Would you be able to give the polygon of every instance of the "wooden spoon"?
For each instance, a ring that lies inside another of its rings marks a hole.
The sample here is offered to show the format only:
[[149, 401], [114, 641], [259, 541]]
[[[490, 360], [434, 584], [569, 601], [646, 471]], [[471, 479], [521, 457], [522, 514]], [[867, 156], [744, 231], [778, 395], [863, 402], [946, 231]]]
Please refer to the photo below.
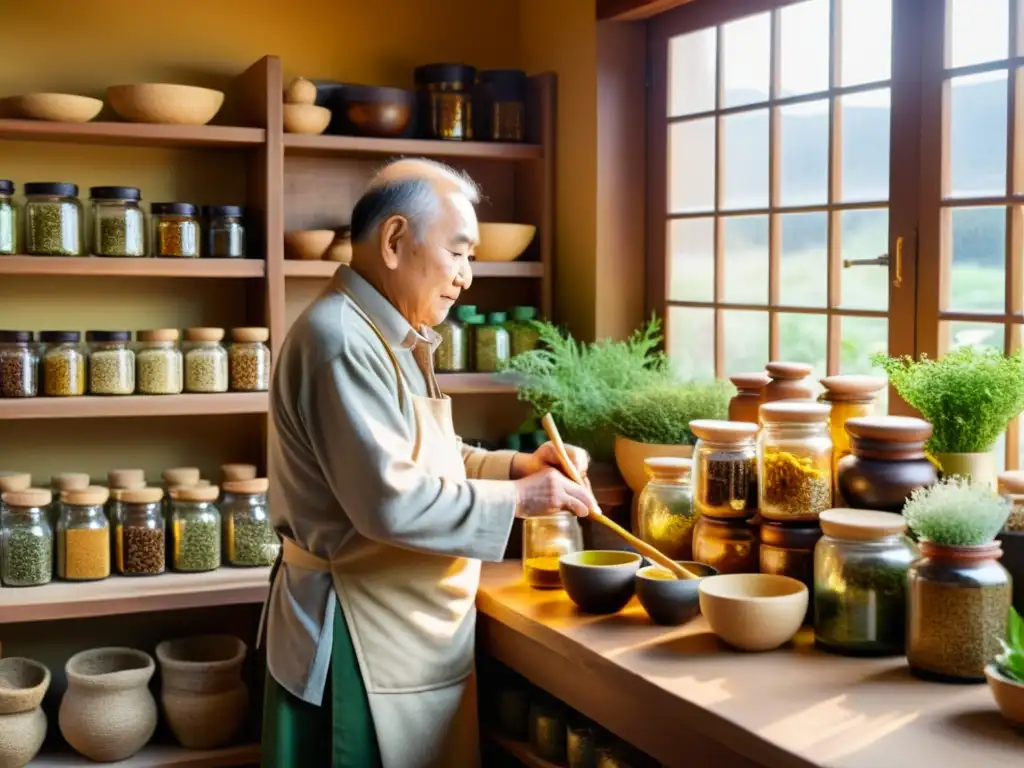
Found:
[[[659, 565], [678, 579], [698, 579], [698, 576], [665, 555], [654, 547], [635, 536], [602, 513], [595, 499], [591, 496], [590, 517], [611, 530], [645, 556]], [[581, 486], [586, 487], [575, 466], [569, 458], [557, 427], [549, 413], [542, 418], [542, 426], [553, 444], [558, 455], [564, 473], [573, 481]]]

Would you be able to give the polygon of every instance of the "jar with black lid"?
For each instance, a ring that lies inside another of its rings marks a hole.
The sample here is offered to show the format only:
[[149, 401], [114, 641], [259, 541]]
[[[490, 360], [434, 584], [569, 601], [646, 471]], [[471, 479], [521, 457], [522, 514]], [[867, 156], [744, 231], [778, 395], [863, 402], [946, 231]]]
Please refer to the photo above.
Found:
[[815, 524], [791, 524], [768, 521], [762, 521], [760, 529], [760, 573], [788, 576], [799, 580], [807, 586], [811, 597], [804, 623], [813, 622], [814, 558], [815, 546], [822, 535], [821, 528]]
[[164, 202], [151, 204], [153, 234], [152, 238], [154, 255], [158, 257], [173, 257], [196, 258], [200, 257], [200, 226], [196, 206], [188, 203]]
[[246, 233], [244, 221], [244, 207], [234, 205], [210, 205], [203, 208], [203, 217], [205, 221], [203, 256], [211, 258], [246, 258]]
[[87, 355], [81, 344], [81, 334], [76, 331], [43, 331], [38, 335], [44, 347], [41, 367], [44, 394], [48, 396], [78, 396], [86, 394], [86, 363]]
[[83, 239], [83, 218], [82, 207], [78, 197], [78, 186], [72, 183], [54, 182], [35, 182], [23, 185], [26, 198], [25, 210], [26, 252], [31, 255], [58, 256], [80, 256], [84, 254]]
[[141, 192], [138, 188], [106, 186], [90, 188], [92, 223], [91, 252], [96, 256], [117, 257], [142, 257], [146, 256], [145, 215], [140, 205]]
[[89, 392], [94, 395], [132, 395], [135, 390], [135, 353], [130, 347], [131, 331], [111, 331], [89, 330], [85, 336], [90, 348], [89, 357]]
[[472, 93], [476, 77], [476, 68], [467, 65], [448, 63], [437, 63], [417, 67], [414, 72], [419, 113], [419, 129], [426, 138], [454, 140], [469, 140], [473, 139], [472, 122]]
[[474, 113], [476, 117], [476, 127], [475, 137], [480, 140], [488, 141], [521, 142], [525, 140], [525, 126], [527, 83], [526, 73], [521, 70], [509, 69], [494, 69], [479, 72], [477, 85], [474, 94]]
[[0, 180], [0, 255], [13, 255], [17, 253], [17, 209], [12, 199], [15, 189], [14, 183], [10, 180]]
[[34, 397], [38, 395], [38, 357], [34, 343], [34, 333], [27, 331], [0, 330], [0, 398]]

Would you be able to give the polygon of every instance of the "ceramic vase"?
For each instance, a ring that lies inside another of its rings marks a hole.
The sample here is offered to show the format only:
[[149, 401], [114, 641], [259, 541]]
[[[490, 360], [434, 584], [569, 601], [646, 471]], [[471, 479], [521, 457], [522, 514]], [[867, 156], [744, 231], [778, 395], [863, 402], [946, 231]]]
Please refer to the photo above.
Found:
[[47, 733], [47, 719], [41, 708], [41, 702], [50, 684], [51, 676], [47, 667], [40, 663], [26, 658], [12, 657], [0, 661], [0, 768], [22, 768], [30, 763], [39, 751]]
[[986, 484], [996, 489], [996, 465], [994, 452], [990, 451], [983, 453], [938, 453], [935, 457], [941, 467], [941, 473], [944, 477], [959, 476], [967, 479], [973, 484]]
[[125, 759], [135, 754], [151, 739], [157, 723], [157, 707], [148, 685], [155, 671], [155, 661], [147, 654], [136, 649], [113, 647], [83, 651], [71, 657], [66, 666], [68, 687], [62, 699], [59, 712], [60, 731], [69, 745], [85, 757], [98, 762], [111, 762]]
[[623, 437], [616, 437], [614, 448], [616, 463], [623, 478], [634, 494], [641, 493], [649, 478], [644, 463], [646, 459], [654, 457], [691, 458], [693, 453], [693, 445], [667, 445], [642, 443]]
[[160, 664], [162, 683], [160, 698], [167, 722], [178, 741], [188, 749], [213, 749], [229, 745], [241, 729], [248, 707], [249, 697], [247, 687], [240, 676], [247, 649], [246, 644], [236, 637], [225, 635], [204, 635], [164, 641], [157, 646], [156, 655]]

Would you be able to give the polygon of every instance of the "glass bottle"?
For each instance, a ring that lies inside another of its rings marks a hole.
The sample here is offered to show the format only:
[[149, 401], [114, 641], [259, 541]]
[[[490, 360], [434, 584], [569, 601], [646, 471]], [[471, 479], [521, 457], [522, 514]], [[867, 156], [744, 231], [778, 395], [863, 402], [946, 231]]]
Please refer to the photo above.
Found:
[[41, 363], [44, 395], [49, 396], [80, 396], [86, 393], [86, 367], [87, 355], [81, 344], [81, 334], [76, 331], [44, 331], [39, 334], [40, 341], [44, 346]]
[[510, 338], [508, 330], [504, 326], [508, 316], [503, 312], [493, 312], [488, 314], [486, 324], [478, 327], [475, 334], [475, 363], [477, 372], [497, 372], [503, 363], [510, 359]]
[[813, 368], [810, 364], [790, 362], [769, 362], [765, 368], [769, 379], [762, 392], [762, 404], [781, 400], [796, 399], [801, 400], [814, 398], [815, 388], [809, 377]]
[[830, 406], [812, 401], [786, 400], [766, 403], [760, 407], [762, 428], [758, 437], [759, 510], [762, 518], [784, 522], [815, 521], [820, 513], [832, 507], [832, 446], [828, 425]]
[[694, 448], [695, 480], [696, 491], [695, 496], [697, 514], [723, 518], [733, 517], [748, 518], [756, 514], [758, 502], [758, 481], [756, 439], [758, 428], [756, 424], [741, 421], [695, 420], [689, 423], [691, 431], [698, 438]]
[[229, 481], [223, 484], [224, 497], [219, 508], [223, 523], [224, 561], [233, 566], [242, 567], [268, 566], [274, 564], [281, 546], [281, 542], [269, 519], [267, 505], [267, 492], [270, 484], [266, 478], [256, 478], [251, 480]]
[[116, 553], [117, 528], [122, 518], [122, 494], [128, 490], [136, 490], [146, 487], [145, 472], [141, 469], [112, 469], [107, 472], [107, 484], [110, 494], [106, 507], [106, 514], [112, 531], [112, 546], [115, 553], [114, 562], [118, 559]]
[[737, 388], [737, 394], [732, 397], [729, 404], [728, 417], [729, 421], [759, 423], [759, 408], [762, 401], [763, 390], [770, 380], [767, 374], [763, 372], [735, 374], [729, 377], [729, 381]]
[[246, 327], [231, 329], [232, 343], [228, 348], [229, 368], [229, 387], [232, 392], [252, 392], [269, 390], [271, 369], [271, 352], [266, 343], [269, 339], [269, 329], [264, 327]]
[[114, 541], [115, 560], [118, 572], [126, 576], [154, 575], [164, 573], [166, 569], [166, 548], [165, 525], [162, 502], [164, 494], [162, 489], [147, 487], [120, 491], [121, 512], [115, 526]]
[[449, 314], [442, 323], [433, 329], [439, 334], [441, 340], [434, 353], [434, 362], [435, 370], [440, 373], [458, 373], [467, 371], [469, 354], [467, 326], [456, 316]]
[[95, 255], [109, 257], [146, 257], [146, 224], [144, 212], [140, 206], [141, 190], [133, 187], [107, 187], [90, 187], [92, 222], [91, 252]]
[[154, 256], [161, 257], [196, 258], [200, 257], [200, 226], [196, 206], [188, 203], [164, 202], [151, 204], [152, 224], [153, 231], [152, 238]]
[[94, 331], [87, 331], [86, 338], [89, 345], [89, 390], [91, 395], [132, 395], [135, 391], [136, 362], [134, 352], [130, 347], [131, 331]]
[[180, 394], [184, 387], [184, 361], [182, 353], [178, 345], [179, 333], [177, 329], [156, 329], [137, 332], [136, 369], [137, 390], [140, 394], [155, 395], [167, 395]]
[[531, 351], [539, 345], [539, 332], [536, 327], [537, 309], [531, 306], [517, 306], [512, 308], [511, 321], [507, 326], [510, 336], [510, 351], [512, 357]]
[[244, 219], [244, 210], [243, 206], [227, 205], [208, 205], [203, 208], [205, 223], [204, 256], [212, 258], [246, 258], [246, 233]]
[[229, 383], [229, 361], [228, 354], [222, 343], [225, 330], [218, 328], [190, 328], [185, 331], [186, 348], [185, 355], [185, 391], [195, 393], [220, 393], [228, 391]]
[[221, 565], [221, 520], [215, 504], [219, 495], [219, 487], [210, 485], [171, 489], [171, 524], [172, 569], [181, 572], [198, 572], [214, 570]]
[[0, 397], [9, 398], [34, 397], [38, 395], [38, 384], [39, 362], [34, 343], [34, 333], [27, 331], [16, 331], [0, 330]]
[[759, 573], [759, 525], [752, 520], [734, 518], [720, 519], [702, 516], [698, 519], [693, 536], [693, 560], [714, 567], [719, 574], [742, 573]]
[[548, 515], [526, 518], [523, 522], [523, 538], [522, 561], [525, 580], [532, 588], [543, 589], [561, 588], [561, 581], [559, 567], [559, 560], [562, 555], [574, 553], [583, 549], [583, 541], [582, 530], [576, 517], [570, 513], [558, 511]]
[[99, 486], [90, 486], [83, 490], [65, 491], [62, 495], [62, 506], [57, 528], [57, 576], [70, 581], [98, 580], [107, 578], [111, 571], [110, 530], [104, 507], [109, 497], [109, 489]]
[[690, 480], [692, 465], [691, 459], [659, 457], [646, 459], [644, 463], [649, 479], [638, 497], [637, 507], [636, 536], [654, 547], [673, 560], [688, 561], [693, 559], [693, 530], [699, 515], [695, 508]]
[[821, 528], [814, 524], [795, 525], [768, 521], [763, 521], [760, 526], [760, 573], [786, 576], [797, 579], [807, 586], [810, 598], [805, 623], [813, 623], [814, 605], [814, 563], [815, 547], [822, 534]]
[[469, 363], [468, 370], [473, 371], [478, 370], [476, 360], [476, 346], [478, 333], [480, 329], [486, 322], [486, 316], [481, 314], [466, 314], [460, 317], [466, 328], [466, 338], [468, 350]]
[[450, 63], [438, 63], [417, 67], [414, 72], [419, 113], [418, 126], [428, 139], [469, 140], [473, 139], [472, 93], [476, 77], [475, 67]]
[[19, 491], [8, 491], [3, 494], [3, 503], [0, 512], [0, 579], [4, 587], [36, 586], [51, 582], [53, 563], [53, 530], [47, 518], [47, 511], [52, 501], [52, 493], [44, 489], [27, 489]]
[[491, 141], [522, 142], [525, 138], [527, 78], [525, 71], [510, 69], [496, 69], [479, 72], [477, 85], [474, 91], [474, 112], [476, 120], [475, 133], [477, 140]]
[[17, 208], [12, 199], [15, 189], [14, 183], [10, 180], [0, 180], [0, 255], [15, 255], [18, 251], [18, 223]]
[[838, 463], [842, 458], [850, 453], [850, 439], [845, 427], [847, 421], [853, 418], [867, 417], [874, 415], [879, 392], [886, 386], [887, 380], [876, 377], [853, 375], [838, 375], [822, 378], [821, 383], [825, 390], [818, 398], [821, 402], [830, 404], [832, 408], [829, 419], [831, 436], [833, 444], [833, 460], [834, 504], [841, 507], [844, 503], [838, 489]]
[[83, 218], [82, 206], [78, 198], [78, 186], [71, 183], [37, 183], [24, 184], [26, 200], [24, 210], [26, 252], [30, 255], [59, 256], [80, 256], [84, 255], [83, 238]]

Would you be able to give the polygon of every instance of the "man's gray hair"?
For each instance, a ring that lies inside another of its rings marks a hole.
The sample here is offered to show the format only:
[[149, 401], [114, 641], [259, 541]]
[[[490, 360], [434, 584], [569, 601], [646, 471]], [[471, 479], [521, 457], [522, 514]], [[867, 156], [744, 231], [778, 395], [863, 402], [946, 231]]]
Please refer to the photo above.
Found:
[[389, 218], [396, 215], [403, 216], [408, 221], [414, 238], [419, 242], [441, 208], [440, 186], [450, 186], [463, 195], [474, 205], [481, 199], [478, 185], [465, 173], [433, 160], [417, 159], [415, 163], [424, 167], [422, 175], [409, 175], [396, 178], [389, 177], [385, 171], [396, 163], [408, 163], [408, 160], [397, 160], [385, 166], [368, 186], [353, 210], [351, 221], [351, 236], [353, 244], [363, 242], [373, 237], [381, 225]]

